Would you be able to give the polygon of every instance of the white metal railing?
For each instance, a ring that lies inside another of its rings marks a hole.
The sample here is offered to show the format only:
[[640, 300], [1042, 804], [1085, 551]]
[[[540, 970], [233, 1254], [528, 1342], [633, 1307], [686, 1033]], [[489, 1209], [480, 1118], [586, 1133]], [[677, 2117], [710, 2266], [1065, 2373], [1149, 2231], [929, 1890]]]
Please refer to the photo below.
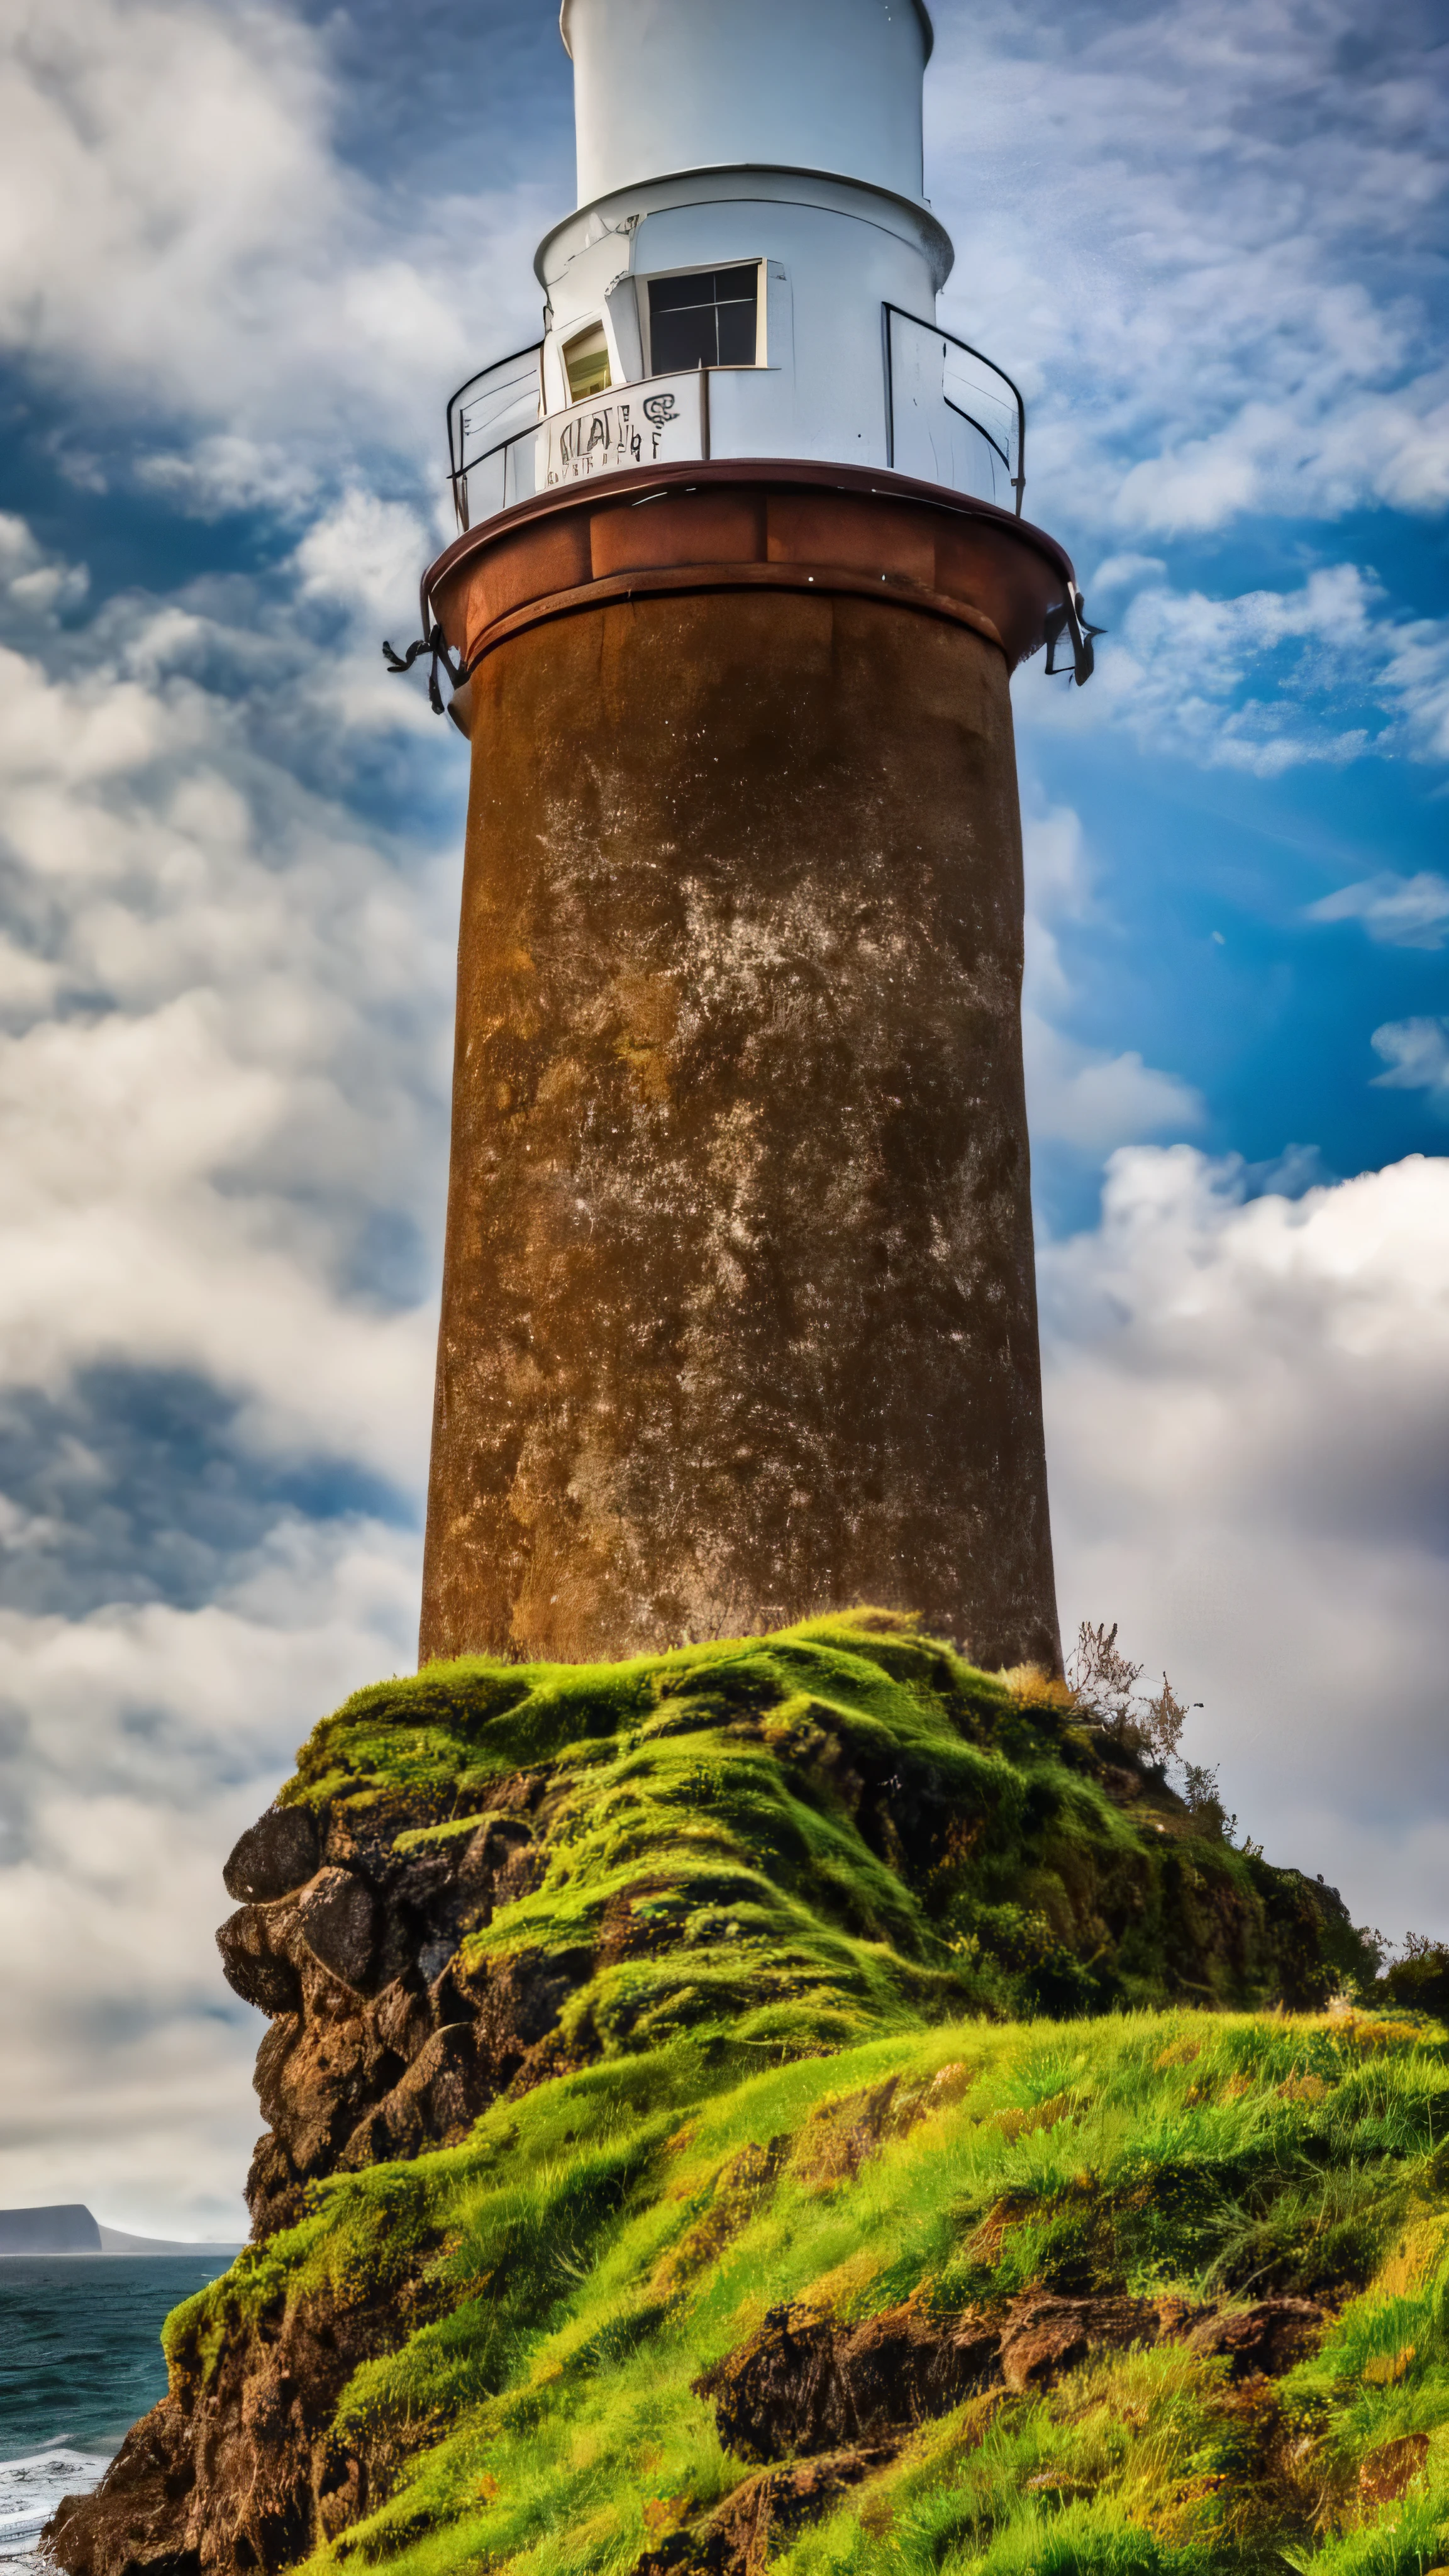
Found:
[[[542, 340], [495, 362], [465, 382], [449, 400], [446, 413], [452, 488], [460, 529], [470, 526], [469, 477], [477, 470], [481, 475], [480, 499], [487, 493], [486, 505], [474, 514], [481, 519], [509, 505], [514, 496], [506, 493], [506, 455], [512, 440], [537, 424], [543, 411]], [[488, 472], [496, 459], [496, 472]], [[497, 497], [491, 495], [496, 481]]]
[[[548, 489], [642, 466], [708, 458], [711, 452], [710, 385], [715, 370], [697, 369], [618, 386], [550, 414], [546, 409], [540, 341], [482, 370], [454, 394], [447, 407], [450, 472], [458, 523], [462, 531]], [[898, 473], [1022, 511], [1024, 488], [1025, 408], [1020, 391], [1002, 369], [955, 336], [887, 302], [883, 309], [886, 464]], [[770, 453], [772, 449], [748, 443], [738, 453]], [[730, 377], [749, 377], [754, 371], [730, 369]]]
[[1024, 496], [1025, 404], [1019, 389], [1006, 373], [969, 344], [887, 302], [884, 313], [888, 462], [896, 471], [995, 501], [1021, 515]]

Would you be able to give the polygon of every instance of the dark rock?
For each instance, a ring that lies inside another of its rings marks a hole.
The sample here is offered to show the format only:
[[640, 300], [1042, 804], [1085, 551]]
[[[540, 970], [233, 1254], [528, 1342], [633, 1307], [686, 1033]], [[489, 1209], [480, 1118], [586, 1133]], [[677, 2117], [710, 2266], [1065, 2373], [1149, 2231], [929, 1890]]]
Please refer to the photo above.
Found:
[[[419, 1991], [416, 1923], [405, 1942], [393, 1938], [401, 1916], [379, 1906], [356, 1873], [335, 1865], [317, 1874], [296, 1904], [247, 1909], [219, 1936], [239, 1958], [249, 1989], [269, 1991], [278, 2020], [259, 2053], [255, 2083], [272, 2134], [258, 2144], [246, 2188], [257, 2237], [296, 2223], [305, 2209], [307, 2186], [330, 2172], [413, 2156], [463, 2137], [486, 2104], [511, 2082], [532, 2083], [554, 2069], [538, 2061], [566, 1998], [589, 1971], [589, 1952], [531, 1953], [490, 1961], [470, 1979], [447, 1967], [430, 1994]], [[409, 1963], [369, 2001], [359, 1989], [370, 1956], [386, 1959], [394, 1947]], [[506, 1864], [529, 1848], [511, 1831], [496, 1848]], [[431, 1869], [434, 1890], [457, 1876]]]
[[1378, 2505], [1399, 2501], [1424, 2466], [1430, 2446], [1428, 2433], [1419, 2432], [1401, 2436], [1384, 2443], [1366, 2457], [1359, 2469], [1359, 2490], [1367, 2504]]
[[455, 1891], [459, 1853], [457, 1844], [427, 1845], [407, 1853], [390, 1873], [387, 1889], [388, 1900], [396, 1907], [404, 1907], [424, 1925], [433, 1921], [439, 1906], [450, 1907]]
[[853, 2327], [795, 2308], [773, 2311], [755, 2336], [694, 2383], [697, 2394], [713, 2399], [721, 2438], [740, 2457], [761, 2462], [847, 2448], [873, 2447], [948, 2409], [998, 2376], [1000, 2338], [994, 2330], [970, 2315], [937, 2322], [909, 2303]]
[[829, 2510], [846, 2490], [885, 2465], [893, 2455], [893, 2445], [878, 2449], [841, 2451], [746, 2478], [713, 2513], [681, 2531], [672, 2533], [636, 2561], [632, 2576], [754, 2576], [766, 2567], [771, 2553], [809, 2521]]
[[514, 1814], [501, 1813], [491, 1817], [472, 1837], [465, 1848], [459, 1869], [459, 1878], [465, 1889], [492, 1885], [499, 1877], [508, 1873], [520, 1852], [527, 1850], [533, 1840], [532, 1828], [524, 1818]]
[[[391, 1866], [386, 1879], [391, 1923], [402, 1921], [410, 1927], [410, 1954], [426, 1984], [433, 1985], [456, 1956], [466, 1935], [489, 1925], [498, 1910], [528, 1893], [541, 1876], [542, 1860], [534, 1848], [533, 1828], [525, 1816], [510, 1811], [493, 1813], [469, 1835], [455, 1835], [411, 1849]], [[388, 1970], [397, 1964], [391, 1947], [385, 1949]]]
[[299, 2222], [306, 2210], [306, 2188], [280, 2138], [270, 2129], [256, 2144], [243, 2193], [253, 2222], [253, 2235], [260, 2241]]
[[[1032, 2291], [1014, 2302], [1000, 2326], [969, 2313], [936, 2319], [911, 2301], [852, 2327], [798, 2306], [774, 2310], [756, 2335], [695, 2382], [696, 2393], [713, 2400], [721, 2440], [742, 2459], [772, 2462], [798, 2455], [874, 2448], [901, 2438], [915, 2425], [946, 2412], [972, 2393], [994, 2385], [1021, 2392], [1045, 2387], [1094, 2353], [1156, 2343], [1164, 2334], [1179, 2334], [1196, 2314], [1177, 2301], [1155, 2303], [1123, 2296], [1068, 2298]], [[1276, 2301], [1277, 2308], [1307, 2304]]]
[[466, 2133], [495, 2090], [480, 2059], [474, 2023], [465, 2021], [435, 2032], [392, 2090], [359, 2122], [337, 2160], [344, 2169], [358, 2170], [372, 2163], [416, 2155], [428, 2146], [453, 2143]]
[[125, 2569], [128, 2576], [200, 2576], [200, 2553], [179, 2543], [177, 2505], [195, 2484], [194, 2471], [185, 2445], [174, 2440], [177, 2427], [166, 2418], [164, 2404], [135, 2425], [98, 2488], [89, 2495], [62, 2498], [45, 2530], [45, 2543], [72, 2576], [101, 2576], [101, 2571]]
[[459, 1944], [455, 1935], [448, 1933], [424, 1944], [418, 1951], [417, 1962], [420, 1975], [430, 1987], [434, 1984], [457, 1953]]
[[911, 2425], [949, 2410], [967, 2394], [990, 2383], [996, 2373], [1000, 2340], [994, 2330], [970, 2316], [937, 2323], [908, 2305], [860, 2324], [843, 2342], [838, 2357], [842, 2381], [848, 2392], [855, 2439], [868, 2442], [905, 2423]]
[[408, 2062], [419, 2054], [431, 2034], [431, 2024], [426, 2003], [402, 1978], [390, 1982], [378, 1996], [372, 2015], [373, 2025], [382, 2044]]
[[266, 1910], [256, 1905], [243, 1906], [220, 1927], [215, 1937], [227, 1981], [241, 1998], [272, 2016], [294, 2013], [302, 2000], [298, 1972], [287, 1957], [272, 1947], [272, 1927]]
[[270, 2127], [277, 2128], [285, 2117], [287, 2105], [283, 2086], [287, 2062], [298, 2043], [302, 2028], [300, 2016], [287, 2014], [276, 2019], [260, 2045], [253, 2076], [253, 2084], [263, 2116]]
[[1050, 2385], [1062, 2371], [1072, 2368], [1095, 2352], [1156, 2343], [1162, 2328], [1157, 2308], [1147, 2301], [1126, 2298], [1061, 2298], [1029, 2293], [1011, 2306], [1001, 2340], [1001, 2374], [1007, 2388], [1018, 2392]]
[[480, 2047], [492, 2064], [498, 2089], [511, 2080], [531, 2048], [553, 2030], [568, 1996], [590, 1975], [593, 1963], [592, 1953], [582, 1950], [556, 1953], [527, 1951], [489, 1961], [477, 2013]]
[[1233, 2379], [1256, 2373], [1280, 2375], [1317, 2345], [1328, 2322], [1326, 2313], [1315, 2301], [1279, 2296], [1242, 2309], [1226, 2310], [1196, 2322], [1183, 2338], [1191, 2349], [1203, 2355], [1227, 2355]]
[[277, 1900], [303, 1886], [316, 1872], [320, 1855], [316, 1824], [308, 1809], [297, 1807], [272, 1807], [240, 1837], [223, 1869], [223, 1879], [227, 1892], [239, 1901], [256, 1903]]
[[296, 1909], [296, 1930], [315, 1959], [332, 1974], [357, 1991], [364, 1987], [373, 1958], [376, 1933], [376, 1906], [364, 1882], [348, 1871], [336, 1867], [323, 1870], [304, 1890]]

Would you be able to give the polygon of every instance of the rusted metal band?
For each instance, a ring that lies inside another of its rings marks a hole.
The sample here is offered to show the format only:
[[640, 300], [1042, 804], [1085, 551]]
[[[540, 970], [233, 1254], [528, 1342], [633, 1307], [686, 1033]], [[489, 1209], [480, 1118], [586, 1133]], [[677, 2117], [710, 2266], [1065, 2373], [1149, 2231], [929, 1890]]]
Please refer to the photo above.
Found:
[[1071, 562], [1054, 542], [1004, 510], [856, 468], [729, 461], [717, 469], [702, 465], [608, 477], [535, 498], [471, 531], [447, 550], [425, 579], [425, 635], [438, 628], [459, 669], [472, 671], [494, 646], [534, 625], [635, 596], [777, 590], [884, 599], [979, 634], [1004, 653], [1009, 670], [1046, 641], [1054, 611], [1071, 595]]
[[773, 589], [864, 597], [968, 627], [1005, 653], [1002, 636], [988, 616], [967, 604], [890, 576], [873, 577], [823, 565], [813, 567], [790, 564], [725, 566], [708, 564], [640, 569], [604, 577], [528, 603], [491, 626], [462, 676], [464, 687], [484, 661], [499, 645], [536, 624], [624, 601], [658, 595]]
[[1044, 559], [1064, 585], [1075, 578], [1071, 556], [1049, 533], [998, 505], [880, 469], [770, 458], [750, 460], [724, 459], [636, 469], [540, 494], [498, 513], [458, 536], [424, 572], [419, 593], [424, 633], [432, 623], [432, 594], [470, 559], [541, 520], [584, 507], [643, 501], [655, 493], [703, 491], [737, 484], [765, 491], [830, 493], [928, 509], [948, 517], [983, 522]]

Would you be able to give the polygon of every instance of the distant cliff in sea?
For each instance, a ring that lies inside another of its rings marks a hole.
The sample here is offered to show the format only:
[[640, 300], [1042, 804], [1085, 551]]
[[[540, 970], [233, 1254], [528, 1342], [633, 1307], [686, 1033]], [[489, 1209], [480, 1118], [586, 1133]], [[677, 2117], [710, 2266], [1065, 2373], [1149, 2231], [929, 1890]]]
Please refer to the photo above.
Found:
[[98, 2222], [85, 2204], [58, 2204], [0, 2211], [0, 2256], [98, 2255], [194, 2255], [200, 2252], [232, 2253], [238, 2249], [234, 2241], [189, 2241], [157, 2239], [111, 2228]]

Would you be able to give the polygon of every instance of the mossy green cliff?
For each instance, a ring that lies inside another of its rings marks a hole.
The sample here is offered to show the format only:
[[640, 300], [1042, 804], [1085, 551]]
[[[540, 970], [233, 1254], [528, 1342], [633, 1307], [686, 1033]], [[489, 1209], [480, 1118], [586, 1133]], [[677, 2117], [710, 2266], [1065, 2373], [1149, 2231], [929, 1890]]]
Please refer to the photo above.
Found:
[[1437, 2026], [1346, 2005], [1373, 1958], [1329, 1889], [1203, 1833], [1158, 1777], [1085, 1725], [1059, 1684], [979, 1673], [896, 1618], [857, 1617], [597, 1670], [458, 1663], [361, 1693], [316, 1731], [278, 1808], [237, 1851], [228, 1882], [248, 1900], [221, 1935], [230, 1974], [274, 2014], [257, 2080], [272, 2125], [253, 2172], [260, 2241], [167, 2328], [172, 2393], [135, 2432], [100, 2494], [61, 2516], [54, 2547], [73, 2576], [188, 2576], [354, 2558], [403, 2571], [861, 2571], [1429, 2567], [1449, 2551], [1448, 2064]]

